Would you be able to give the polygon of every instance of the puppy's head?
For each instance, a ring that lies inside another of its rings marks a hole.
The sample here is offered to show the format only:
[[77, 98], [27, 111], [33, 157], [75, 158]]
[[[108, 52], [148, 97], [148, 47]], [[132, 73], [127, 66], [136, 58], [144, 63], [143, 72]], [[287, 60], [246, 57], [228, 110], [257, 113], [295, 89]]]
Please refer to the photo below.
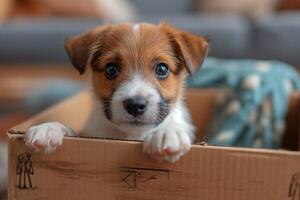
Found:
[[193, 73], [201, 64], [205, 56], [208, 44], [204, 38], [190, 33], [179, 30], [165, 23], [159, 25], [155, 25], [143, 23], [139, 24], [107, 25], [101, 26], [81, 35], [71, 38], [66, 42], [65, 47], [74, 66], [81, 74], [85, 72], [87, 68], [92, 68], [92, 82], [95, 93], [102, 103], [105, 116], [111, 122], [116, 125], [122, 130], [126, 132], [132, 132], [145, 131], [155, 127], [165, 119], [181, 97], [184, 84], [185, 75]]

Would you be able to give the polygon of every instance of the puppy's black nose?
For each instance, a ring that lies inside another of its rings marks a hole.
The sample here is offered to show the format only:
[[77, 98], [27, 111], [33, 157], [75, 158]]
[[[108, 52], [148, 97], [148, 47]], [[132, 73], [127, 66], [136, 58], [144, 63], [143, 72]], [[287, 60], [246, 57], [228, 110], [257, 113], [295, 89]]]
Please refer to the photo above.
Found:
[[123, 104], [125, 109], [129, 114], [134, 116], [135, 117], [142, 114], [146, 111], [147, 107], [147, 103], [148, 103], [146, 99], [140, 96], [134, 96], [136, 97], [129, 98], [123, 101]]

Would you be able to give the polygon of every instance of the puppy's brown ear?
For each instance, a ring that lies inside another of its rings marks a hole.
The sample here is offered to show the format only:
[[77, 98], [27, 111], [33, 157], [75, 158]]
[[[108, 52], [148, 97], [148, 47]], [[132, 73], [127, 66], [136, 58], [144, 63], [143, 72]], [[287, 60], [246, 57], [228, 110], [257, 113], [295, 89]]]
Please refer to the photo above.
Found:
[[161, 29], [166, 32], [166, 33], [173, 48], [176, 56], [180, 63], [185, 66], [186, 69], [189, 74], [191, 74], [197, 70], [201, 65], [203, 62], [205, 57], [206, 57], [208, 49], [208, 39], [188, 32], [182, 31], [176, 28], [175, 28], [164, 22], [160, 24]]
[[106, 26], [101, 26], [90, 31], [70, 38], [66, 41], [64, 46], [73, 65], [79, 72], [81, 75], [85, 72], [89, 59], [92, 55], [93, 51], [96, 47], [101, 45], [101, 41], [103, 41], [103, 36], [107, 29], [108, 29], [108, 25], [104, 25]]

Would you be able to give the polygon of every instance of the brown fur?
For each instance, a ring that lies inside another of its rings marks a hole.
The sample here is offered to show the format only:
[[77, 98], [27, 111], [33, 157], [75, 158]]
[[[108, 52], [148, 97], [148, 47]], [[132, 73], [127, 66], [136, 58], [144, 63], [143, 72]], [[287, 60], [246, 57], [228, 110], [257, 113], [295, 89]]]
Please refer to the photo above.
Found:
[[[184, 80], [186, 72], [193, 73], [202, 62], [205, 56], [208, 44], [205, 39], [187, 32], [181, 31], [165, 23], [160, 24], [159, 26], [144, 23], [140, 24], [139, 32], [134, 33], [132, 24], [127, 23], [118, 25], [105, 25], [86, 33], [68, 40], [65, 45], [66, 49], [74, 66], [80, 73], [84, 73], [86, 66], [90, 65], [93, 70], [92, 75], [92, 81], [95, 92], [100, 99], [110, 99], [117, 87], [126, 80], [131, 78], [131, 75], [138, 71], [144, 78], [153, 83], [161, 93], [164, 98], [174, 103], [181, 94]], [[111, 80], [107, 79], [103, 71], [106, 64], [111, 62], [118, 63], [121, 69], [119, 76], [115, 79]], [[166, 63], [171, 71], [170, 75], [164, 80], [157, 79], [153, 71], [156, 64], [162, 62]]]

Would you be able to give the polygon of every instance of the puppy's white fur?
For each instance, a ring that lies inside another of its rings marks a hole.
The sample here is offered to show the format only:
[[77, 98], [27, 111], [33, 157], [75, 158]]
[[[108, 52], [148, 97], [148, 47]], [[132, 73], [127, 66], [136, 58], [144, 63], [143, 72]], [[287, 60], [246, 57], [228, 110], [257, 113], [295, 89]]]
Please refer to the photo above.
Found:
[[[151, 155], [151, 156], [160, 161], [165, 160], [172, 162], [177, 160], [188, 151], [194, 138], [194, 128], [190, 121], [190, 117], [181, 97], [180, 99], [179, 99], [162, 123], [157, 126], [148, 126], [140, 128], [133, 126], [128, 126], [116, 125], [119, 123], [111, 123], [105, 116], [103, 110], [102, 104], [95, 96], [96, 105], [89, 121], [86, 126], [82, 136], [123, 139], [136, 140], [144, 140], [144, 152]], [[111, 101], [112, 103], [112, 120], [118, 121], [128, 117], [121, 105], [123, 100], [130, 96], [139, 95], [146, 97], [149, 101], [153, 103], [146, 114], [153, 115], [157, 112], [158, 108], [156, 105], [159, 100], [159, 94], [154, 88], [152, 84], [143, 79], [140, 75], [136, 74], [132, 78], [117, 89]], [[53, 152], [58, 146], [62, 145], [64, 135], [65, 136], [75, 136], [76, 134], [69, 128], [57, 122], [51, 122], [38, 125], [31, 128], [26, 132], [25, 139], [27, 145], [33, 147], [37, 150], [44, 150], [45, 153]]]
[[192, 143], [194, 139], [194, 126], [190, 122], [190, 117], [188, 113], [186, 108], [180, 99], [175, 106], [168, 116], [161, 125], [151, 130], [148, 134], [144, 139], [144, 152], [149, 154], [158, 160], [166, 160], [172, 162], [177, 160], [189, 150]]
[[147, 111], [142, 115], [143, 121], [148, 122], [154, 121], [158, 115], [159, 109], [158, 104], [161, 98], [158, 92], [153, 85], [139, 74], [137, 73], [132, 76], [129, 81], [127, 81], [120, 86], [114, 93], [111, 101], [112, 115], [112, 120], [122, 131], [127, 132], [133, 134], [139, 134], [146, 131], [155, 127], [151, 126], [134, 127], [124, 124], [124, 119], [130, 121], [137, 119], [126, 112], [123, 107], [123, 102], [124, 100], [134, 96], [140, 96], [144, 98], [148, 101]]
[[62, 145], [63, 137], [66, 136], [74, 136], [75, 134], [70, 128], [66, 127], [60, 123], [56, 122], [47, 122], [49, 123], [44, 123], [37, 126], [34, 126], [29, 129], [26, 133], [25, 138], [25, 143], [26, 145], [34, 147], [37, 151], [40, 150], [44, 150], [45, 153], [50, 153], [54, 151], [57, 147], [58, 146]]
[[134, 32], [138, 32], [140, 27], [140, 24], [137, 23], [133, 25], [133, 30]]

